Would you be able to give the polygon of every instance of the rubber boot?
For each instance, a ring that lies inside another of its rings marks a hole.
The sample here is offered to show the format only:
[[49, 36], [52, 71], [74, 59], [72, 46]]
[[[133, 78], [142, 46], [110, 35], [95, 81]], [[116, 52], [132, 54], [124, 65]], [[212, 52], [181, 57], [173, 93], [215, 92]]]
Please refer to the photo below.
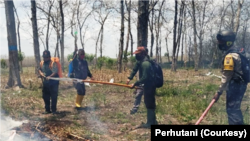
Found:
[[76, 104], [75, 102], [76, 108], [81, 108], [81, 104], [84, 97], [84, 95], [81, 95], [77, 94], [76, 99]]
[[147, 123], [146, 124], [142, 124], [137, 128], [151, 128], [151, 125], [157, 125], [158, 124], [156, 120], [155, 109], [147, 109]]

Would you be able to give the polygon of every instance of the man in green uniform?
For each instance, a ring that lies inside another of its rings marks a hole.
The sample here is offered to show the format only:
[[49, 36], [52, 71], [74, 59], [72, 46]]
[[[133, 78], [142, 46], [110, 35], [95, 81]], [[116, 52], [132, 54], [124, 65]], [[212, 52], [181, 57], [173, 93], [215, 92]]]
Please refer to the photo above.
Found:
[[147, 123], [145, 124], [140, 125], [139, 128], [151, 128], [151, 125], [157, 124], [155, 111], [156, 107], [155, 97], [156, 89], [154, 82], [154, 71], [152, 67], [148, 57], [147, 58], [147, 53], [144, 47], [138, 47], [136, 51], [133, 54], [137, 55], [136, 56], [136, 60], [141, 62], [141, 64], [139, 67], [139, 80], [132, 84], [132, 88], [134, 88], [136, 86], [142, 86], [144, 95], [144, 102], [146, 106], [147, 110]]
[[[134, 93], [135, 95], [135, 99], [133, 108], [130, 110], [130, 114], [134, 114], [138, 111], [141, 101], [142, 96], [143, 94], [143, 90], [142, 86], [140, 86], [136, 89], [135, 89]], [[140, 66], [141, 66], [142, 62], [143, 61], [136, 61], [136, 63], [130, 75], [127, 80], [127, 84], [129, 84], [129, 83], [133, 78], [138, 71]], [[151, 58], [148, 55], [148, 50], [145, 46], [146, 53], [147, 53], [146, 57], [149, 59]]]

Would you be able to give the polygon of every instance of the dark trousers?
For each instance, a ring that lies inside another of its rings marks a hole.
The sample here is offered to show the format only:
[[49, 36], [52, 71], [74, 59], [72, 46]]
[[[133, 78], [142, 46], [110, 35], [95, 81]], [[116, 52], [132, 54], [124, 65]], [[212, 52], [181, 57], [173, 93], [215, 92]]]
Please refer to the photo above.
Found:
[[[45, 110], [48, 112], [52, 110], [52, 112], [56, 112], [57, 108], [57, 104], [58, 90], [58, 86], [59, 86], [58, 84], [52, 85], [44, 84], [42, 92], [43, 94], [43, 98], [45, 105]], [[51, 104], [51, 108], [50, 106]]]
[[156, 108], [155, 95], [156, 91], [156, 87], [152, 85], [153, 86], [144, 87], [144, 102], [146, 106], [147, 109], [154, 109]]
[[82, 82], [73, 82], [73, 84], [76, 90], [77, 90], [77, 94], [80, 95], [85, 95], [85, 90], [86, 92], [85, 88], [85, 84]]
[[247, 86], [246, 84], [240, 82], [236, 82], [232, 80], [232, 81], [229, 82], [229, 88], [227, 92], [226, 99], [226, 108], [228, 117], [228, 121], [229, 125], [240, 125], [244, 124], [243, 120], [243, 116], [241, 110], [241, 105], [242, 99], [246, 90]]

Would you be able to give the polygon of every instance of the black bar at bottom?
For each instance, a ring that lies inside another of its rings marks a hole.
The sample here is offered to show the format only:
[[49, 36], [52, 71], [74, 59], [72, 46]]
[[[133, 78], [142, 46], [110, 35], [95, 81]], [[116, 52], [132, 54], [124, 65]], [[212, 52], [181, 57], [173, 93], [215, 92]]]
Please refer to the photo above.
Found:
[[234, 139], [250, 139], [250, 126], [248, 125], [152, 125], [151, 128], [151, 139], [152, 141], [156, 141], [170, 139], [179, 138], [181, 137], [197, 139], [219, 139], [219, 138], [223, 139], [227, 138]]

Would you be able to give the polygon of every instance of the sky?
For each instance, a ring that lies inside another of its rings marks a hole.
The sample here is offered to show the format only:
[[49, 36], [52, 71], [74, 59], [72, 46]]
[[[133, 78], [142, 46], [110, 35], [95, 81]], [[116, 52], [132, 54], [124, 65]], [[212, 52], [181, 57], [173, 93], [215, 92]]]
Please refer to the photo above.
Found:
[[[31, 16], [30, 4], [30, 0], [14, 0], [14, 4], [17, 10], [18, 15], [21, 23], [20, 31], [21, 47], [22, 52], [27, 56], [34, 56], [32, 33], [31, 21], [27, 15]], [[116, 18], [108, 18], [105, 24], [104, 31], [103, 48], [104, 48], [103, 52], [103, 56], [107, 56], [115, 59], [118, 55], [120, 35], [120, 17]], [[86, 33], [85, 42], [85, 52], [89, 54], [95, 54], [95, 46], [98, 33], [100, 29], [100, 25], [95, 21], [92, 16], [91, 22], [88, 29]], [[0, 27], [1, 35], [0, 33], [1, 54], [1, 58], [8, 58], [8, 47], [7, 36], [6, 23], [5, 10], [4, 5], [1, 5], [0, 10]], [[74, 38], [70, 35], [70, 29], [65, 32], [64, 42], [65, 50], [65, 57], [74, 51]], [[49, 42], [50, 50], [53, 56], [56, 44], [56, 39], [54, 35], [52, 35]], [[134, 43], [133, 47], [136, 48], [137, 44], [137, 37], [136, 22], [132, 26], [132, 31]], [[44, 46], [39, 39], [40, 56], [44, 50]], [[125, 22], [124, 46], [125, 49], [127, 27], [127, 22]], [[25, 9], [22, 5], [24, 1], [29, 7]], [[78, 48], [81, 48], [80, 40], [78, 37]], [[165, 40], [162, 40], [162, 45], [165, 45]], [[164, 54], [164, 49], [163, 47], [162, 54]], [[38, 21], [38, 27], [41, 26]], [[44, 38], [46, 34], [44, 31]], [[98, 56], [100, 55], [98, 50]], [[129, 49], [130, 52], [130, 46]]]

